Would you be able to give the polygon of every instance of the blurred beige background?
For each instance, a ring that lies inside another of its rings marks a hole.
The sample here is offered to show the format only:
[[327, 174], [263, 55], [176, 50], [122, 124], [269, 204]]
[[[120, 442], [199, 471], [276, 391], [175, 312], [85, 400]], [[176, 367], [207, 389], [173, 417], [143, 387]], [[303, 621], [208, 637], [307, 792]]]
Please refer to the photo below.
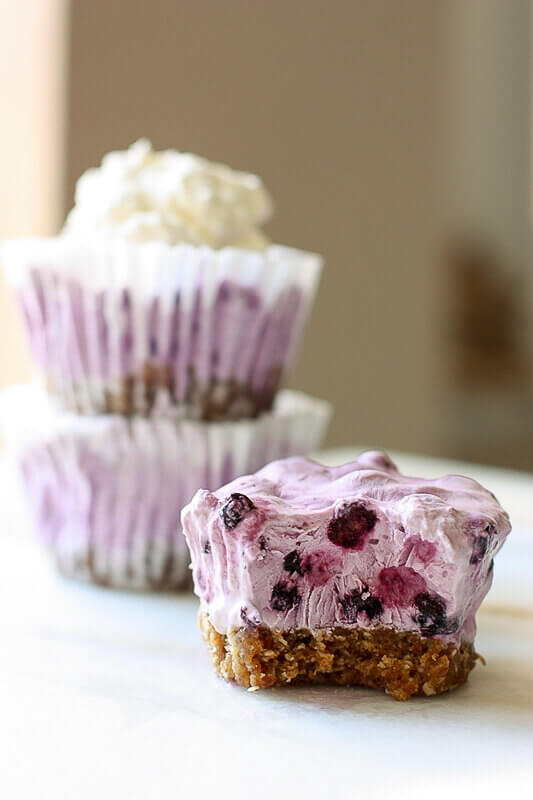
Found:
[[[75, 178], [110, 149], [122, 149], [143, 134], [157, 146], [188, 150], [261, 174], [274, 197], [277, 211], [269, 230], [274, 239], [323, 253], [326, 265], [315, 309], [291, 385], [333, 401], [335, 409], [329, 444], [362, 443], [533, 468], [531, 408], [532, 365], [529, 195], [530, 5], [526, 0], [258, 0], [192, 1], [160, 0], [22, 0], [17, 24], [34, 36], [28, 79], [3, 52], [2, 92], [16, 93], [17, 118], [2, 133], [1, 166], [4, 174], [15, 157], [25, 165], [31, 152], [33, 167], [10, 170], [2, 202], [0, 235], [28, 232], [54, 232], [71, 202]], [[4, 385], [27, 373], [24, 349], [6, 290], [0, 296], [3, 332], [0, 381]], [[468, 304], [453, 279], [457, 265], [456, 244], [466, 240], [475, 251], [488, 247], [491, 266], [481, 263]], [[494, 272], [513, 309], [495, 344], [485, 331], [499, 315], [500, 288], [490, 292], [482, 281]], [[469, 380], [470, 369], [455, 369], [486, 353], [482, 379]], [[471, 321], [472, 310], [489, 295], [493, 305]], [[18, 198], [18, 214], [5, 218], [14, 196]], [[4, 15], [18, 16], [12, 5], [0, 0]], [[45, 216], [29, 209], [32, 197]], [[23, 108], [33, 108], [33, 118], [20, 116]], [[30, 127], [34, 134], [30, 142], [20, 134]], [[3, 24], [0, 40], [12, 36]]]

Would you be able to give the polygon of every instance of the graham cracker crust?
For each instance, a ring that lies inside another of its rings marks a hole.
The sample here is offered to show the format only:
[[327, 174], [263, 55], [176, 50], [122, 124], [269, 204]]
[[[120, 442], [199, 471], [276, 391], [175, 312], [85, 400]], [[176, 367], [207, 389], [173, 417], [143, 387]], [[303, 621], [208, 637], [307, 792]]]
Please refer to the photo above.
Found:
[[397, 632], [384, 628], [366, 630], [359, 628], [337, 628], [320, 631], [315, 634], [303, 629], [287, 632], [274, 631], [262, 626], [245, 626], [226, 635], [217, 632], [204, 613], [200, 611], [199, 624], [217, 673], [225, 679], [251, 690], [255, 690], [290, 684], [327, 684], [357, 686], [383, 689], [396, 700], [406, 700], [415, 695], [430, 696], [446, 692], [465, 683], [479, 656], [468, 642], [457, 647], [432, 638], [424, 638], [412, 632]]

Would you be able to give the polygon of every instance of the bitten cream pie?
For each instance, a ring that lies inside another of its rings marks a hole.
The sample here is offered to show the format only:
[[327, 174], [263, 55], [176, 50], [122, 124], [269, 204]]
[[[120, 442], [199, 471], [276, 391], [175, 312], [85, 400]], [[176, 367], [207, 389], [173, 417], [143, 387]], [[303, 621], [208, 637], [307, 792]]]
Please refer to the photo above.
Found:
[[218, 674], [252, 690], [293, 683], [326, 683], [381, 688], [400, 701], [415, 695], [434, 695], [462, 685], [479, 657], [474, 648], [475, 615], [493, 580], [493, 559], [510, 530], [509, 517], [492, 494], [471, 478], [453, 475], [431, 480], [402, 476], [386, 454], [372, 451], [345, 465], [330, 468], [300, 457], [274, 462], [253, 475], [241, 477], [215, 492], [199, 490], [182, 514], [183, 528], [191, 553], [195, 590], [201, 601], [200, 626]]

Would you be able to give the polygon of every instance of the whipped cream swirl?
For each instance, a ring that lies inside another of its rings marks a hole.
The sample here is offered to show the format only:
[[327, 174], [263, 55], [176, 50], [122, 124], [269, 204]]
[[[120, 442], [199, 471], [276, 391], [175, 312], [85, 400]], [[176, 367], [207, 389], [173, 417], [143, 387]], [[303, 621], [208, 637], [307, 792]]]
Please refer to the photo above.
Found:
[[269, 243], [259, 229], [270, 217], [273, 209], [271, 199], [260, 178], [252, 174], [240, 172], [197, 156], [172, 150], [155, 152], [147, 139], [140, 139], [125, 151], [108, 153], [103, 159], [100, 167], [87, 170], [78, 180], [75, 193], [75, 205], [67, 217], [64, 234], [99, 234], [136, 241], [164, 241], [171, 245], [185, 242], [197, 245], [206, 244], [214, 248], [231, 246], [262, 250]]

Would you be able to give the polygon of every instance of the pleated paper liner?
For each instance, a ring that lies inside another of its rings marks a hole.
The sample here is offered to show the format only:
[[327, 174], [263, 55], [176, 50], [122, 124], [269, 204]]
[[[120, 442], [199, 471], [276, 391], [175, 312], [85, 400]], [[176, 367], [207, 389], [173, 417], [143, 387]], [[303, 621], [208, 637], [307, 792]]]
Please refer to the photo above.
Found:
[[320, 446], [330, 415], [329, 404], [288, 390], [279, 393], [274, 410], [254, 420], [214, 423], [166, 418], [128, 418], [118, 415], [88, 417], [57, 410], [39, 386], [24, 386], [5, 391], [0, 403], [4, 438], [20, 469], [22, 482], [38, 535], [62, 572], [71, 576], [121, 588], [174, 590], [189, 585], [189, 556], [181, 529], [180, 511], [198, 488], [214, 489], [240, 475], [256, 471], [267, 462], [290, 455], [306, 454]]
[[175, 407], [183, 417], [210, 420], [252, 418], [271, 407], [280, 384], [294, 360], [313, 301], [322, 265], [320, 256], [275, 245], [262, 252], [179, 245], [173, 247], [159, 243], [135, 244], [98, 239], [84, 241], [66, 235], [53, 238], [17, 240], [4, 244], [1, 255], [8, 281], [17, 289], [33, 357], [49, 391], [60, 399], [65, 408], [88, 414], [108, 413], [133, 414], [166, 413]]

